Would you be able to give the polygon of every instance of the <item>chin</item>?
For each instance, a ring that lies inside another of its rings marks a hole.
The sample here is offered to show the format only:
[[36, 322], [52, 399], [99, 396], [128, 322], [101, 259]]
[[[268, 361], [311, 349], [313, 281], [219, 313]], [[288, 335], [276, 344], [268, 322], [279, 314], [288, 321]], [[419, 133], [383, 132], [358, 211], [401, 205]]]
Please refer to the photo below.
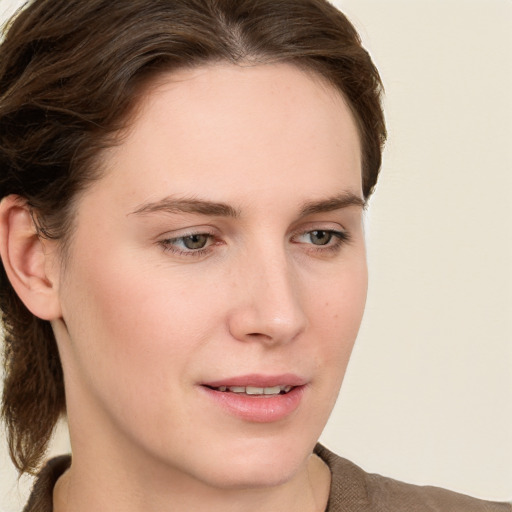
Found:
[[268, 488], [282, 485], [293, 479], [295, 475], [305, 468], [309, 457], [315, 444], [281, 439], [252, 439], [243, 441], [239, 439], [222, 448], [217, 444], [217, 449], [209, 450], [208, 457], [210, 464], [204, 457], [202, 471], [205, 483], [213, 487], [236, 490], [237, 489], [247, 489]]
[[206, 477], [205, 482], [208, 486], [226, 490], [259, 489], [277, 487], [285, 484], [289, 481], [297, 474], [301, 466], [300, 464], [290, 464], [276, 463], [274, 460], [259, 464], [255, 464], [249, 460], [243, 468], [234, 464], [226, 471], [220, 471], [215, 474], [210, 474]]

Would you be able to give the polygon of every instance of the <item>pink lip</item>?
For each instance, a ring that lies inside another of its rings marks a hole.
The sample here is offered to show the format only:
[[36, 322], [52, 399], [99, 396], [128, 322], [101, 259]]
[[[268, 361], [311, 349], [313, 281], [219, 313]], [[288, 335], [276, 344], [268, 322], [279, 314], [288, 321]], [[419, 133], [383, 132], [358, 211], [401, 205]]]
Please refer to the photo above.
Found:
[[[248, 422], [261, 423], [270, 423], [285, 419], [298, 409], [307, 388], [307, 381], [296, 375], [288, 374], [269, 376], [254, 374], [213, 381], [203, 384], [200, 388], [214, 404], [230, 414]], [[279, 386], [294, 386], [287, 394], [271, 395], [253, 395], [239, 394], [227, 391], [220, 391], [214, 388], [236, 386], [272, 387]]]

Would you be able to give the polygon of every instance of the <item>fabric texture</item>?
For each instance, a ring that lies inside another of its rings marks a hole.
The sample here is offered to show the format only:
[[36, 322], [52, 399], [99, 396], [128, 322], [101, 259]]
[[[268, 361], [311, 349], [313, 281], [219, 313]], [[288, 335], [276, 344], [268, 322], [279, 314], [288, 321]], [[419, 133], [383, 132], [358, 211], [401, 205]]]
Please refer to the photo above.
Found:
[[318, 443], [314, 452], [328, 464], [332, 474], [331, 489], [328, 505], [326, 512], [512, 512], [512, 504], [490, 502], [473, 498], [437, 487], [412, 485], [378, 475], [367, 473], [351, 462], [334, 454]]
[[[330, 495], [326, 512], [512, 512], [511, 504], [484, 501], [435, 487], [411, 485], [378, 475], [364, 472], [361, 468], [349, 461], [334, 454], [318, 443], [314, 452], [329, 466], [332, 476]], [[49, 461], [41, 471], [35, 482], [30, 498], [23, 512], [53, 512], [52, 500], [53, 489], [57, 480], [69, 467], [71, 463], [70, 455], [55, 458]]]

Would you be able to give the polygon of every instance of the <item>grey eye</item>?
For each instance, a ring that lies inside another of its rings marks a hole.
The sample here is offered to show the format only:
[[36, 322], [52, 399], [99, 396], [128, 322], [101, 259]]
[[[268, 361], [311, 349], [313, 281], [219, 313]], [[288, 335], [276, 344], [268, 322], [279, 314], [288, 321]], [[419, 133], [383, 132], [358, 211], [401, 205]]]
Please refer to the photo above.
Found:
[[204, 248], [209, 241], [210, 235], [206, 234], [196, 234], [182, 237], [182, 243], [186, 248], [191, 250]]
[[330, 231], [320, 230], [310, 231], [309, 236], [312, 243], [312, 244], [317, 245], [327, 245], [331, 240], [333, 235], [332, 231]]

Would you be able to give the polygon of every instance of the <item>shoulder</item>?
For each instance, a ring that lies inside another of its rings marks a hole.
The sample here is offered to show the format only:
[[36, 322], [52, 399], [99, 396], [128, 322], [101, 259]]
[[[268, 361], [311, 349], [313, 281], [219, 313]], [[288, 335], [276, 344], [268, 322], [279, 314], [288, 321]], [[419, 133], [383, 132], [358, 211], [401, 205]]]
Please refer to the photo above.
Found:
[[321, 445], [317, 445], [315, 453], [325, 461], [331, 470], [332, 475], [331, 490], [327, 512], [339, 512], [343, 511], [358, 512], [466, 512], [512, 512], [512, 504], [488, 502], [436, 487], [412, 485], [375, 474], [369, 474], [353, 463], [334, 454]]

